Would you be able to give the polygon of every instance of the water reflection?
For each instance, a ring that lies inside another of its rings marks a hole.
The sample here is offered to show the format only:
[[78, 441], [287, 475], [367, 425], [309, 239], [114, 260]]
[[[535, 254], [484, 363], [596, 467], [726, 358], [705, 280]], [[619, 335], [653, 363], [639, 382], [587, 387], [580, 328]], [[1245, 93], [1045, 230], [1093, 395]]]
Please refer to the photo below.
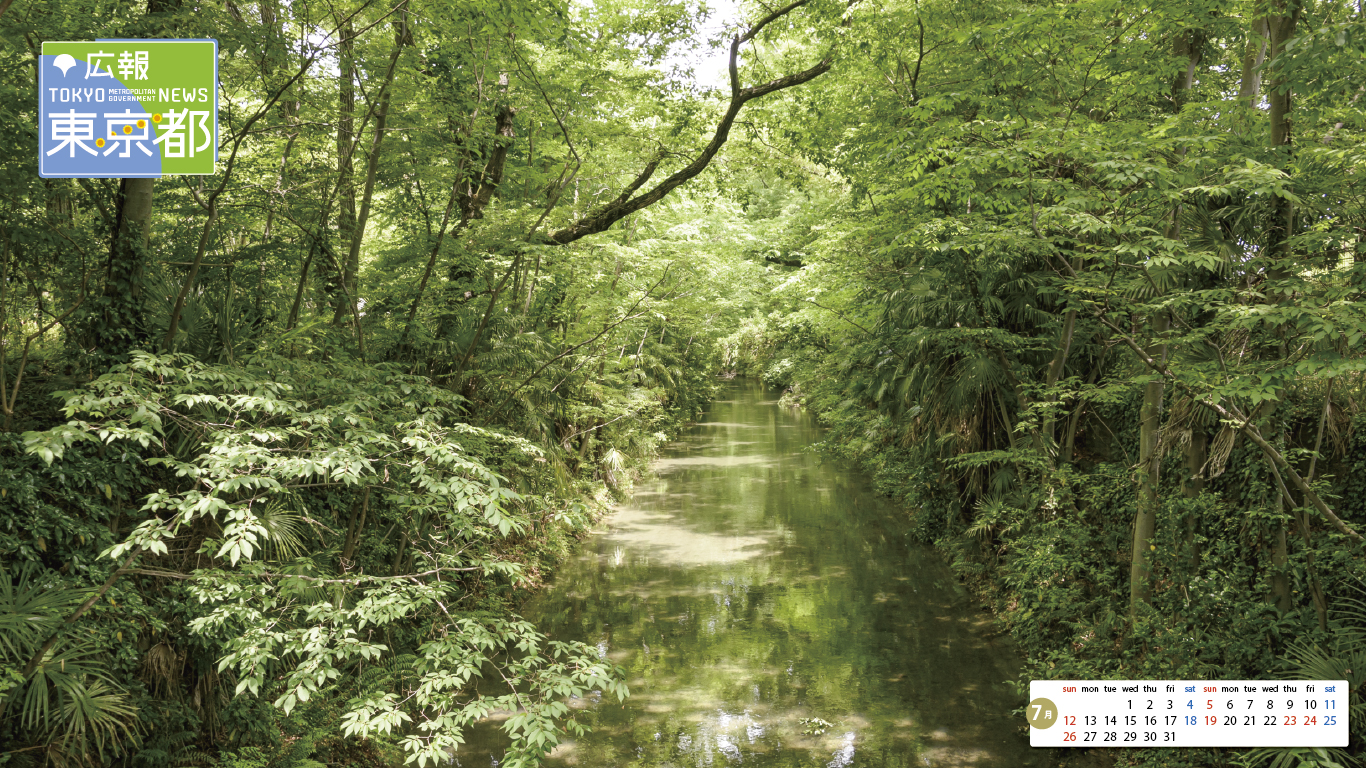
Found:
[[[524, 615], [557, 638], [586, 641], [627, 670], [632, 696], [625, 702], [587, 698], [570, 702], [593, 733], [552, 753], [550, 764], [584, 766], [827, 766], [941, 766], [1046, 766], [1046, 753], [1032, 751], [1010, 710], [1021, 705], [1001, 682], [1018, 676], [1015, 656], [932, 553], [908, 542], [902, 515], [876, 497], [863, 476], [803, 450], [821, 436], [808, 417], [779, 408], [773, 392], [735, 381], [725, 399], [713, 403], [707, 420], [664, 451], [652, 480], [642, 482], [632, 502], [616, 511], [578, 559], [565, 565], [554, 587], [528, 606]], [[489, 766], [500, 756], [500, 734], [484, 728], [457, 757], [461, 766]]]

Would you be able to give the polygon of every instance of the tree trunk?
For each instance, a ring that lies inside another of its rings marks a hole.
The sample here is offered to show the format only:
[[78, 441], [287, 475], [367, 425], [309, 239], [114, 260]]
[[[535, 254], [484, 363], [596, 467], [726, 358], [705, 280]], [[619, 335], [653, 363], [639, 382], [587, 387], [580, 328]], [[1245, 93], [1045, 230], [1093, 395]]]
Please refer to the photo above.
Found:
[[121, 181], [115, 204], [116, 212], [104, 289], [104, 314], [95, 331], [93, 342], [97, 352], [112, 360], [123, 360], [130, 350], [144, 345], [148, 338], [143, 297], [143, 267], [149, 236], [153, 206], [155, 178], [129, 178]]
[[529, 314], [531, 308], [535, 290], [535, 284], [540, 274], [542, 255], [538, 249], [533, 272], [531, 277], [528, 281], [525, 304], [523, 310], [523, 314]]
[[[1190, 440], [1184, 453], [1185, 475], [1182, 484], [1182, 496], [1189, 499], [1197, 498], [1204, 491], [1205, 483], [1201, 473], [1207, 459], [1208, 447], [1208, 433], [1197, 425], [1192, 427]], [[1202, 554], [1198, 539], [1200, 524], [1198, 517], [1192, 513], [1187, 516], [1185, 536], [1189, 564], [1193, 570], [1199, 567]]]
[[452, 211], [455, 206], [464, 166], [463, 156], [456, 170], [456, 179], [453, 184], [438, 232], [433, 243], [424, 272], [412, 302], [405, 325], [399, 341], [399, 348], [405, 347], [414, 325], [416, 316], [446, 235]]
[[[338, 315], [344, 311], [343, 300], [338, 293], [354, 296], [354, 274], [357, 265], [351, 264], [349, 256], [356, 226], [356, 200], [353, 161], [355, 94], [354, 84], [356, 73], [354, 49], [355, 26], [348, 20], [340, 29], [341, 40], [339, 44], [339, 93], [337, 134], [336, 138], [338, 183], [340, 202], [337, 224], [341, 252], [348, 255], [340, 274], [330, 274], [329, 261], [323, 259], [320, 271], [328, 275], [327, 290], [329, 297], [335, 302]], [[345, 291], [338, 291], [334, 281], [340, 282]], [[325, 311], [326, 306], [324, 302], [318, 309]]]
[[[1292, 95], [1284, 75], [1278, 72], [1272, 72], [1272, 83], [1267, 95], [1270, 120], [1270, 142], [1276, 164], [1283, 170], [1287, 170], [1292, 152]], [[1294, 232], [1295, 211], [1293, 203], [1285, 197], [1274, 197], [1273, 202], [1273, 218], [1268, 237], [1268, 254], [1274, 263], [1278, 264], [1289, 255], [1289, 239]], [[1298, 4], [1287, 15], [1270, 17], [1267, 21], [1270, 32], [1270, 54], [1273, 59], [1283, 54], [1286, 44], [1294, 34], [1300, 12]]]
[[[1155, 533], [1157, 511], [1159, 506], [1160, 457], [1157, 449], [1160, 436], [1165, 386], [1163, 380], [1149, 382], [1145, 387], [1140, 419], [1139, 482], [1139, 501], [1134, 526], [1130, 582], [1130, 615], [1135, 617], [1140, 603], [1149, 603], [1151, 598], [1151, 565], [1150, 554], [1153, 548], [1152, 539]], [[1153, 327], [1154, 337], [1159, 339], [1168, 329], [1169, 319], [1164, 313], [1154, 319]], [[1167, 351], [1166, 344], [1159, 342], [1150, 346], [1146, 353], [1154, 359], [1165, 362]]]
[[[1285, 522], [1280, 522], [1273, 533], [1272, 569], [1270, 575], [1270, 583], [1271, 601], [1279, 613], [1284, 614], [1292, 610], [1293, 606], [1289, 569], [1289, 559], [1287, 529]], [[1285, 514], [1285, 497], [1278, 489], [1273, 491], [1276, 497], [1274, 508], [1278, 514]]]
[[[1077, 313], [1076, 309], [1069, 309], [1065, 315], [1058, 348], [1050, 365], [1046, 380], [1046, 386], [1051, 388], [1062, 378], [1066, 365], [1075, 332]], [[1051, 416], [1044, 421], [1043, 430], [1045, 448], [1050, 451], [1055, 450], [1056, 419]], [[1067, 463], [1071, 458], [1065, 459], [1059, 458], [1060, 462]]]
[[1202, 59], [1205, 36], [1203, 30], [1188, 30], [1178, 37], [1174, 45], [1174, 54], [1186, 57], [1186, 69], [1179, 74], [1172, 85], [1172, 100], [1175, 113], [1179, 111], [1184, 105], [1194, 84], [1196, 70]]
[[[366, 164], [366, 173], [359, 212], [352, 225], [343, 275], [344, 297], [338, 301], [332, 325], [340, 325], [346, 315], [359, 313], [358, 279], [359, 255], [372, 203], [378, 165], [387, 123], [387, 115], [391, 99], [391, 87], [397, 68], [397, 63], [406, 34], [404, 21], [400, 20], [386, 74], [378, 95], [379, 103], [375, 117], [371, 145]], [[354, 216], [356, 202], [352, 185], [348, 182], [343, 189], [351, 195], [349, 203]]]
[[[1347, 524], [1296, 470], [1280, 452], [1263, 437], [1253, 422], [1233, 403], [1223, 403], [1213, 393], [1205, 392], [1176, 377], [1165, 362], [1157, 360], [1129, 334], [1109, 320], [1102, 310], [1097, 309], [1093, 311], [1093, 317], [1113, 332], [1113, 338], [1124, 344], [1132, 353], [1150, 369], [1195, 398], [1196, 402], [1225, 422], [1235, 424], [1238, 430], [1258, 447], [1274, 468], [1273, 477], [1279, 486], [1284, 488], [1281, 471], [1290, 479], [1290, 484], [1300, 490], [1308, 504], [1318, 511], [1330, 525], [1355, 542], [1366, 542], [1364, 537]], [[1283, 492], [1288, 496], [1289, 492], [1286, 487]]]
[[455, 377], [458, 381], [463, 374], [486, 330], [499, 298], [511, 275], [520, 265], [522, 255], [518, 254], [497, 284], [493, 287], [487, 308], [475, 330], [474, 336], [465, 351], [455, 371]]
[[[1149, 603], [1151, 599], [1151, 553], [1155, 548], [1152, 541], [1156, 528], [1156, 518], [1160, 503], [1160, 472], [1161, 456], [1157, 449], [1160, 438], [1165, 382], [1159, 380], [1146, 384], [1140, 419], [1139, 502], [1134, 525], [1130, 581], [1130, 616], [1136, 617], [1140, 603]], [[1173, 47], [1174, 54], [1186, 57], [1186, 67], [1173, 82], [1171, 100], [1174, 112], [1179, 112], [1193, 85], [1196, 70], [1202, 58], [1204, 35], [1200, 30], [1188, 30], [1176, 38]], [[1154, 339], [1160, 340], [1170, 327], [1170, 315], [1161, 312], [1152, 322]], [[1171, 240], [1180, 236], [1179, 206], [1171, 211], [1171, 222], [1165, 234]], [[1167, 345], [1159, 341], [1146, 350], [1149, 357], [1166, 363]]]
[[341, 566], [343, 570], [349, 570], [362, 530], [363, 532], [368, 512], [370, 493], [370, 488], [366, 487], [362, 493], [361, 498], [354, 502], [341, 555]]
[[[1274, 71], [1268, 94], [1270, 125], [1270, 142], [1275, 163], [1284, 170], [1288, 169], [1292, 149], [1291, 94], [1283, 74]], [[1267, 278], [1274, 280], [1289, 278], [1290, 239], [1295, 227], [1295, 209], [1292, 201], [1284, 197], [1274, 197], [1273, 202], [1273, 217], [1268, 232], [1267, 253], [1271, 261]], [[1293, 608], [1288, 563], [1289, 559], [1286, 522], [1280, 522], [1273, 534], [1273, 544], [1271, 582], [1271, 599], [1280, 613], [1287, 613]], [[1280, 56], [1294, 33], [1300, 11], [1298, 2], [1292, 10], [1286, 5], [1294, 0], [1284, 0], [1277, 8], [1284, 14], [1270, 17], [1265, 21], [1270, 33], [1269, 46], [1272, 59]], [[1287, 496], [1279, 490], [1276, 494], [1276, 511], [1284, 512]], [[1283, 341], [1280, 347], [1283, 357], [1288, 353]], [[1278, 336], [1284, 336], [1283, 329], [1277, 329]]]
[[1239, 100], [1255, 108], [1259, 99], [1262, 76], [1261, 68], [1265, 61], [1269, 32], [1266, 19], [1260, 18], [1252, 22], [1242, 66], [1239, 95]]
[[[202, 227], [194, 261], [191, 264], [185, 282], [177, 295], [171, 314], [163, 345], [165, 351], [170, 351], [173, 347], [181, 316], [188, 294], [192, 291], [208, 245], [210, 232], [217, 218], [216, 198], [211, 196], [207, 214], [207, 218]], [[231, 284], [231, 274], [229, 270], [229, 287]]]

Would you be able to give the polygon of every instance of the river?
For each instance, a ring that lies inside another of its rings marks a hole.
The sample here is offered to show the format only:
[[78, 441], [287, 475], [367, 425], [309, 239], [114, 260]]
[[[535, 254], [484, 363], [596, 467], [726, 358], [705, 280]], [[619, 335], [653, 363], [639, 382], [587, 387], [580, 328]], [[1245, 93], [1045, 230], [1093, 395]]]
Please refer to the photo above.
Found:
[[[556, 576], [555, 584], [529, 604], [522, 614], [556, 639], [585, 641], [626, 669], [631, 696], [623, 703], [594, 696], [573, 702], [592, 734], [558, 747], [547, 764], [605, 768], [688, 766], [818, 767], [967, 766], [985, 768], [1047, 765], [1047, 751], [1032, 749], [1011, 710], [1024, 704], [1005, 682], [1019, 677], [1019, 655], [957, 584], [935, 552], [910, 540], [903, 512], [876, 496], [866, 475], [808, 450], [823, 434], [808, 415], [778, 406], [777, 393], [752, 382], [732, 382], [702, 420], [664, 450], [651, 476], [639, 483], [632, 501], [619, 507]], [[491, 765], [489, 738], [472, 733], [473, 741], [456, 758], [463, 767]]]

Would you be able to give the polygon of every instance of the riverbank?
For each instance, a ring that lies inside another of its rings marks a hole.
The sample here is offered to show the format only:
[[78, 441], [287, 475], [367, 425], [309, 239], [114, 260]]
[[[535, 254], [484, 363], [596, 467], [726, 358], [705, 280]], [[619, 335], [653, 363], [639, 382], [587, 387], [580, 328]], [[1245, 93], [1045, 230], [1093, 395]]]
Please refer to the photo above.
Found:
[[[1135, 624], [1125, 617], [1134, 484], [1125, 464], [1092, 460], [1041, 488], [1001, 492], [966, 488], [952, 468], [963, 468], [931, 443], [906, 443], [906, 420], [892, 418], [851, 395], [848, 380], [817, 367], [791, 373], [784, 386], [784, 403], [807, 411], [830, 429], [819, 450], [855, 462], [872, 476], [879, 493], [893, 500], [917, 538], [934, 546], [948, 560], [956, 577], [1024, 651], [1025, 663], [1021, 679], [1159, 679], [1172, 676], [1208, 679], [1312, 678], [1327, 671], [1298, 666], [1286, 651], [1325, 640], [1314, 631], [1309, 613], [1277, 619], [1274, 605], [1245, 586], [1261, 581], [1257, 573], [1214, 544], [1220, 532], [1243, 526], [1241, 511], [1210, 492], [1184, 508], [1174, 504], [1153, 548], [1169, 588]], [[1159, 766], [1167, 768], [1253, 764], [1273, 758], [1277, 752], [1215, 749], [1057, 750], [1059, 765]], [[1200, 542], [1207, 542], [1198, 562], [1191, 562], [1183, 516], [1202, 514]], [[1352, 656], [1332, 639], [1323, 658], [1339, 676], [1354, 674], [1343, 663]], [[1228, 461], [1255, 463], [1257, 457], [1241, 447]], [[1226, 494], [1238, 486], [1218, 482], [1210, 490]], [[977, 500], [971, 509], [959, 503], [964, 494]], [[1053, 502], [1036, 495], [1051, 488]], [[1126, 422], [1114, 419], [1116, 432]]]
[[[413, 731], [364, 725], [368, 717], [386, 717], [365, 697], [403, 688], [414, 698], [422, 675], [523, 674], [527, 696], [545, 686], [545, 707], [555, 708], [566, 692], [619, 692], [619, 682], [587, 645], [555, 646], [563, 671], [550, 665], [530, 680], [522, 669], [546, 664], [543, 635], [508, 610], [543, 585], [612, 502], [629, 494], [633, 472], [651, 460], [668, 432], [693, 419], [715, 386], [707, 377], [689, 377], [683, 389], [598, 392], [597, 410], [622, 409], [610, 431], [570, 421], [566, 439], [542, 447], [506, 428], [473, 425], [462, 396], [391, 365], [307, 361], [261, 354], [227, 366], [203, 363], [188, 356], [136, 353], [130, 363], [64, 396], [66, 415], [27, 403], [31, 430], [22, 437], [0, 434], [0, 543], [6, 553], [0, 620], [21, 628], [3, 660], [16, 670], [50, 632], [72, 672], [54, 681], [35, 679], [62, 697], [90, 694], [79, 673], [121, 686], [101, 703], [129, 718], [125, 755], [219, 768], [308, 768], [320, 763], [403, 765]], [[475, 700], [427, 698], [425, 712], [486, 706]], [[116, 435], [103, 446], [84, 437], [103, 428]], [[60, 633], [68, 625], [83, 630], [78, 643]], [[493, 710], [508, 705], [502, 692], [487, 698]], [[82, 605], [90, 582], [104, 587]]]

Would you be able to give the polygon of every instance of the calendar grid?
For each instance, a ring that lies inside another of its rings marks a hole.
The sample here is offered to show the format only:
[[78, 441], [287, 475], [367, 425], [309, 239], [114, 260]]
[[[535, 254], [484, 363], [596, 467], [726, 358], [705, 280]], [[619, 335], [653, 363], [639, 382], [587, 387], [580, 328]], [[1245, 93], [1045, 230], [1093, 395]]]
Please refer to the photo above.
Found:
[[1260, 680], [1203, 681], [1179, 680], [1116, 681], [1112, 680], [1034, 681], [1030, 685], [1030, 701], [1026, 708], [1032, 747], [1345, 747], [1348, 743], [1348, 684], [1345, 680], [1309, 681]]

